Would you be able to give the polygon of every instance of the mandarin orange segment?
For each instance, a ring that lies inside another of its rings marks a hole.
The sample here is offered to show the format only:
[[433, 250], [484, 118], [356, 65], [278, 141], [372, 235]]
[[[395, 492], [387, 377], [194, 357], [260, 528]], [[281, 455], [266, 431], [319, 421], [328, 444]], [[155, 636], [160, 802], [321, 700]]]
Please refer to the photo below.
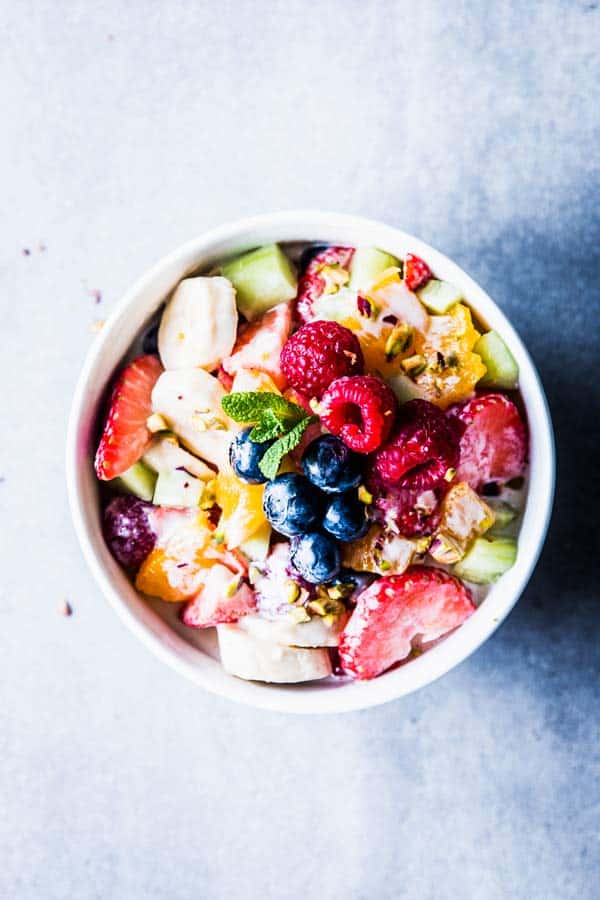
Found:
[[473, 324], [470, 309], [461, 303], [457, 303], [447, 315], [431, 317], [429, 329], [425, 335], [416, 334], [414, 355], [415, 363], [419, 362], [423, 371], [414, 370], [413, 379], [418, 386], [423, 397], [438, 406], [445, 408], [472, 395], [476, 385], [486, 372], [486, 368], [479, 355], [473, 352], [473, 348], [480, 336]]
[[216, 479], [216, 501], [222, 512], [218, 530], [223, 536], [228, 549], [234, 549], [250, 537], [264, 524], [266, 520], [263, 510], [263, 485], [246, 484], [236, 477], [232, 470], [228, 468], [220, 471]]
[[179, 562], [177, 558], [168, 556], [162, 548], [156, 548], [151, 552], [142, 565], [137, 575], [135, 585], [138, 590], [145, 594], [156, 597], [168, 602], [179, 602], [187, 599], [197, 593], [201, 586], [205, 568], [187, 563]]

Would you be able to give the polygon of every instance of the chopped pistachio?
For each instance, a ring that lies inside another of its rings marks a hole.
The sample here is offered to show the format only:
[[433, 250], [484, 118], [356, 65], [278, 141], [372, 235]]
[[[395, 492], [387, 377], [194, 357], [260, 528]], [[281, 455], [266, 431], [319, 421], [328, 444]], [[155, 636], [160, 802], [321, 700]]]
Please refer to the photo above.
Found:
[[391, 562], [382, 558], [379, 565], [382, 572], [386, 572], [390, 570], [392, 566]]
[[322, 616], [326, 615], [327, 611], [324, 604], [317, 600], [313, 600], [308, 603], [308, 608], [317, 615]]
[[417, 354], [407, 358], [401, 361], [401, 366], [408, 375], [414, 378], [421, 374], [425, 370], [427, 363], [425, 358], [421, 355]]
[[455, 476], [456, 474], [456, 469], [454, 468], [449, 468], [446, 472], [444, 476], [444, 478], [447, 482], [451, 482]]
[[373, 501], [373, 496], [367, 489], [364, 485], [360, 485], [358, 489], [358, 499], [362, 502], [367, 505], [371, 504]]
[[424, 536], [414, 541], [416, 552], [420, 555], [426, 553], [430, 546], [432, 542], [432, 536]]
[[319, 275], [323, 278], [325, 285], [323, 293], [326, 295], [337, 293], [341, 287], [346, 285], [350, 279], [349, 272], [338, 264], [328, 264], [323, 266], [319, 270]]
[[357, 307], [360, 315], [365, 318], [376, 319], [380, 312], [380, 308], [371, 298], [359, 293], [357, 300]]
[[328, 599], [336, 601], [345, 599], [351, 596], [357, 586], [353, 582], [343, 583], [340, 582], [328, 588], [327, 589]]
[[430, 555], [438, 562], [445, 564], [453, 564], [461, 560], [465, 551], [460, 546], [451, 536], [438, 531], [429, 550]]
[[409, 349], [413, 341], [413, 328], [407, 323], [400, 323], [392, 329], [387, 339], [385, 346], [385, 353], [388, 360], [390, 360]]
[[306, 623], [312, 621], [310, 616], [304, 607], [300, 606], [296, 606], [288, 610], [288, 614], [293, 621], [297, 624], [301, 624]]
[[213, 540], [215, 544], [220, 545], [224, 543], [225, 537], [223, 533], [221, 532], [215, 532], [213, 536]]

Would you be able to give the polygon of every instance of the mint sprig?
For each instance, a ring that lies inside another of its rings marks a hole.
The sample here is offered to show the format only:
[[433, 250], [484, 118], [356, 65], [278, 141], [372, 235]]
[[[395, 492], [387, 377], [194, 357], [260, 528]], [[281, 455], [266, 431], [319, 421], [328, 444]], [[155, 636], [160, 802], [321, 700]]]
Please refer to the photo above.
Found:
[[302, 407], [287, 400], [283, 396], [270, 392], [263, 391], [259, 392], [234, 392], [222, 398], [222, 406], [227, 415], [236, 422], [256, 424], [260, 422], [265, 412], [269, 411], [282, 420], [287, 419], [298, 419], [306, 415]]
[[259, 467], [267, 479], [272, 480], [277, 474], [283, 457], [298, 445], [308, 425], [315, 420], [314, 416], [308, 415], [302, 407], [287, 400], [279, 394], [268, 392], [235, 392], [222, 398], [222, 408], [233, 421], [254, 425], [249, 437], [253, 442], [262, 443], [274, 440], [261, 459]]
[[265, 453], [261, 459], [259, 465], [260, 470], [269, 481], [275, 478], [279, 469], [283, 457], [297, 446], [302, 438], [305, 430], [315, 417], [311, 416], [306, 416], [295, 425], [285, 434], [277, 440], [271, 446]]

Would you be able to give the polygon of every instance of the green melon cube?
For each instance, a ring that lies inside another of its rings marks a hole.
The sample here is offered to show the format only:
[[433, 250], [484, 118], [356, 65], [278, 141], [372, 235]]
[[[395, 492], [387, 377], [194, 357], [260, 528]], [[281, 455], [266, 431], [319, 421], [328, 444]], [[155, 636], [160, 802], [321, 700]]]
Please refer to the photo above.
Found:
[[519, 374], [519, 367], [511, 352], [504, 341], [496, 331], [490, 331], [482, 336], [475, 345], [474, 350], [481, 358], [487, 369], [486, 375], [478, 382], [483, 386], [504, 389], [512, 389], [517, 387]]
[[402, 267], [400, 259], [374, 247], [360, 247], [355, 250], [352, 258], [350, 270], [350, 288], [357, 291], [366, 290], [374, 284], [385, 270], [394, 267]]
[[509, 569], [513, 566], [517, 556], [517, 542], [511, 538], [487, 538], [483, 537], [475, 540], [465, 556], [454, 568], [455, 573], [461, 578], [477, 584], [486, 584], [496, 580]]
[[120, 476], [112, 480], [111, 483], [114, 487], [123, 492], [132, 494], [148, 502], [152, 501], [157, 477], [155, 472], [150, 469], [143, 461], [138, 461]]
[[297, 292], [297, 278], [294, 266], [277, 244], [270, 244], [253, 250], [225, 263], [221, 268], [223, 276], [230, 280], [236, 291], [237, 307], [248, 320], [256, 319], [268, 310], [279, 303], [293, 299]]
[[435, 279], [431, 279], [424, 287], [417, 291], [417, 296], [430, 312], [438, 314], [444, 314], [456, 303], [463, 299], [463, 295], [461, 291], [449, 282]]

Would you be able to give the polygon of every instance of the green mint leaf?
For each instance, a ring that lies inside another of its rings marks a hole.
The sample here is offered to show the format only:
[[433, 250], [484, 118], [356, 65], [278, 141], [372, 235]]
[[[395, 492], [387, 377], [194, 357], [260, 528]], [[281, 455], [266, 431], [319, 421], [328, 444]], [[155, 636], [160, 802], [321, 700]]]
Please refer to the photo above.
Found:
[[255, 425], [249, 436], [251, 441], [260, 443], [271, 440], [280, 436], [287, 430], [288, 424], [275, 414], [272, 409], [267, 409], [263, 413], [259, 424]]
[[286, 400], [283, 396], [270, 392], [234, 392], [222, 398], [221, 405], [226, 414], [236, 422], [247, 423], [259, 423], [265, 411], [270, 410], [279, 418], [297, 421], [306, 415], [305, 411], [298, 405]]
[[259, 468], [265, 477], [270, 480], [276, 477], [278, 471], [283, 457], [298, 445], [308, 425], [315, 421], [315, 417], [311, 416], [306, 416], [294, 425], [286, 434], [281, 437], [265, 452], [259, 464]]

